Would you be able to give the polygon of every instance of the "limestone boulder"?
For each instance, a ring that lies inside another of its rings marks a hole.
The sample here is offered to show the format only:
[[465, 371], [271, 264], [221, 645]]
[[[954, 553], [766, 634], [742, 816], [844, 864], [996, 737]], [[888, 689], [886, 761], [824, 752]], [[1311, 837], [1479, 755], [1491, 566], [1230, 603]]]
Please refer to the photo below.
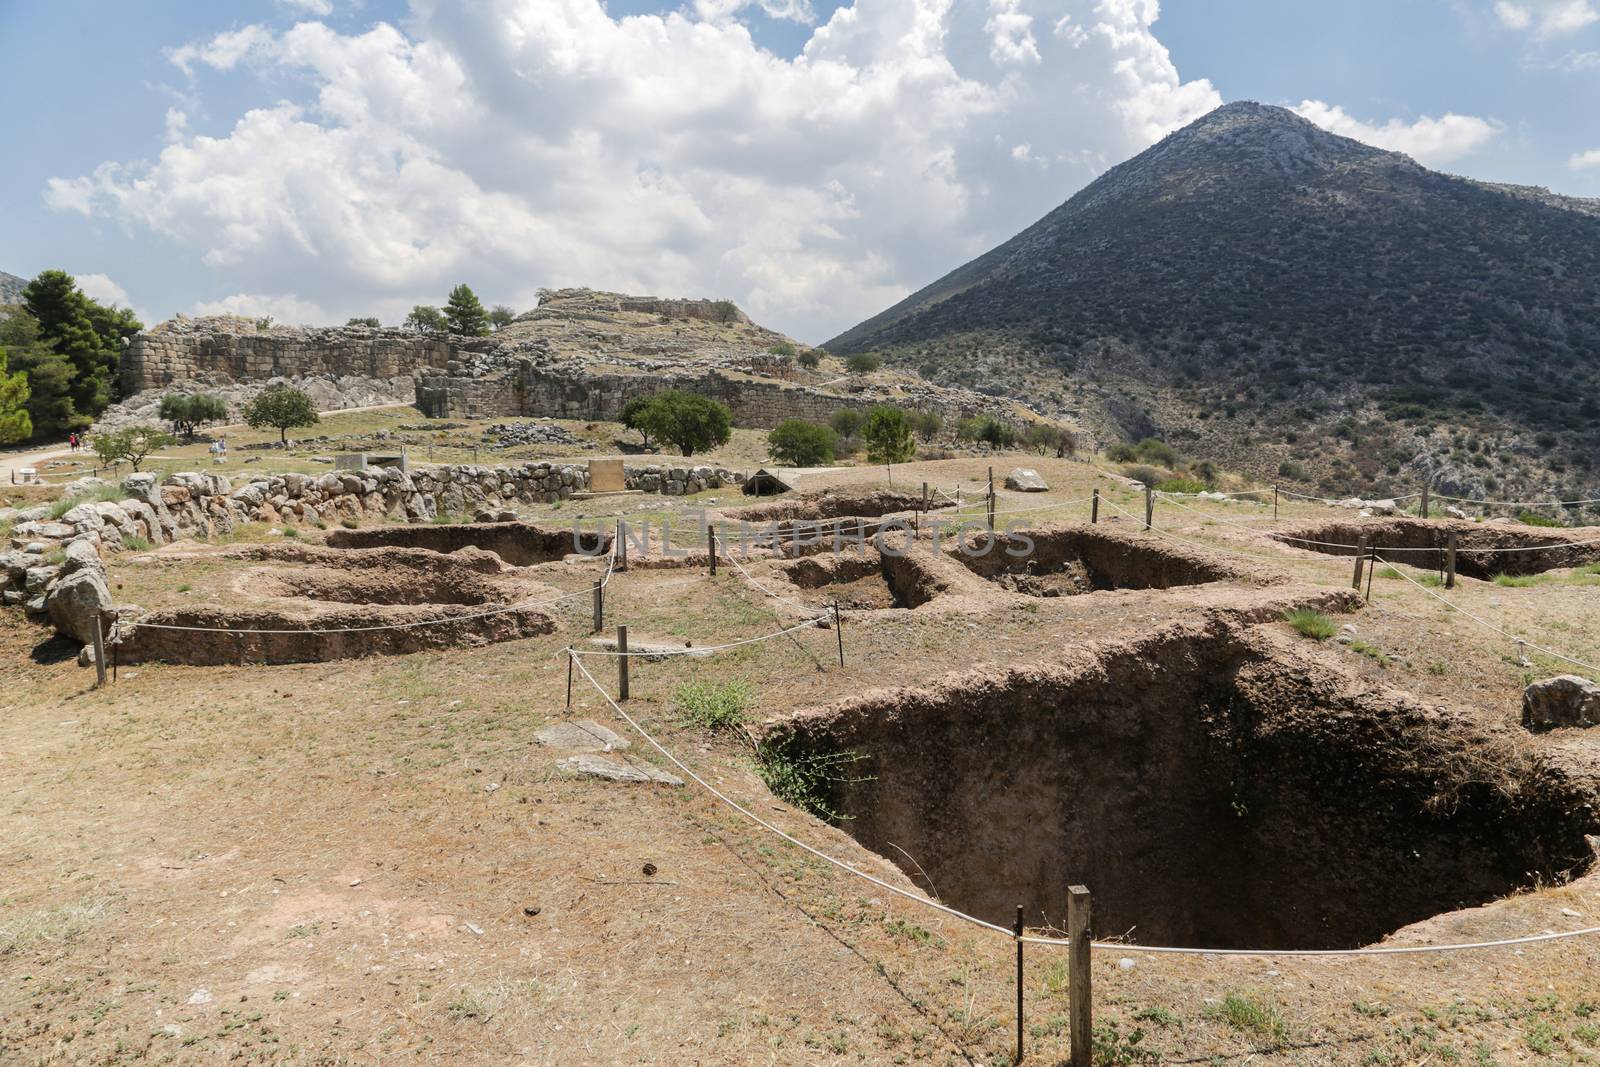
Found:
[[68, 575], [57, 583], [45, 599], [44, 608], [58, 631], [82, 643], [93, 641], [95, 621], [112, 608], [112, 599], [103, 571], [85, 568]]
[[1007, 489], [1020, 492], [1045, 492], [1050, 488], [1043, 478], [1034, 469], [1018, 467], [1011, 470], [1006, 476], [1004, 484]]
[[1600, 685], [1576, 675], [1562, 675], [1534, 682], [1524, 689], [1522, 723], [1529, 730], [1540, 731], [1563, 727], [1584, 727], [1600, 725]]

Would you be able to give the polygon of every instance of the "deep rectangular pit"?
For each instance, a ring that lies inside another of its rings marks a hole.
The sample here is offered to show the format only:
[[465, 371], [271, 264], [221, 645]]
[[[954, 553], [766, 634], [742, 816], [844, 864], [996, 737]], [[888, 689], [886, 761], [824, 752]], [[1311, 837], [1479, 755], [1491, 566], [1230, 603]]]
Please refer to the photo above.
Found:
[[840, 554], [808, 557], [784, 565], [783, 570], [789, 581], [801, 590], [802, 597], [820, 606], [837, 601], [843, 608], [861, 610], [916, 608], [930, 601], [942, 591], [944, 585], [914, 559], [869, 549]]
[[1168, 543], [1082, 526], [1021, 531], [1010, 534], [981, 534], [963, 539], [947, 553], [977, 575], [1011, 591], [1037, 597], [1058, 597], [1100, 590], [1162, 588], [1199, 584], [1237, 577], [1226, 566]]
[[1096, 933], [1140, 942], [1212, 947], [1317, 948], [1361, 946], [1428, 915], [1486, 901], [1587, 864], [1593, 856], [1583, 836], [1596, 830], [1595, 798], [1461, 715], [1443, 714], [1392, 691], [1359, 691], [1346, 679], [1257, 634], [1245, 637], [1215, 626], [1170, 626], [1149, 638], [997, 675], [970, 675], [930, 689], [881, 691], [772, 725], [763, 744], [797, 766], [845, 753], [861, 757], [843, 772], [823, 772], [813, 784], [829, 809], [852, 817], [841, 825], [944, 902], [993, 921], [1008, 922], [1021, 902], [1031, 922], [1062, 921], [1067, 884], [1084, 883], [1095, 893]]
[[1399, 518], [1377, 522], [1337, 522], [1303, 527], [1271, 534], [1276, 540], [1293, 547], [1328, 555], [1354, 557], [1363, 538], [1369, 550], [1391, 562], [1440, 571], [1445, 568], [1449, 536], [1453, 530], [1457, 538], [1456, 568], [1459, 574], [1482, 580], [1492, 580], [1497, 574], [1528, 575], [1600, 561], [1600, 544], [1574, 543], [1598, 540], [1600, 530], [1551, 530], [1497, 523], [1443, 522]]
[[402, 525], [331, 531], [327, 538], [327, 545], [337, 548], [412, 547], [447, 553], [469, 546], [492, 552], [514, 567], [557, 561], [578, 551], [599, 555], [610, 551], [612, 534], [587, 531], [577, 534], [571, 529], [549, 528], [523, 522], [496, 522], [492, 523]]

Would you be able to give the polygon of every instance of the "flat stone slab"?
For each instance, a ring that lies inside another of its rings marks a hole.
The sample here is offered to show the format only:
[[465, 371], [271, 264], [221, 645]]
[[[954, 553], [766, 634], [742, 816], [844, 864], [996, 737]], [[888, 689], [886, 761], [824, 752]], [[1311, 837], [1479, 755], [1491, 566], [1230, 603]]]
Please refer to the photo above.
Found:
[[662, 771], [647, 763], [625, 757], [620, 759], [601, 755], [580, 755], [558, 761], [557, 768], [564, 773], [594, 777], [612, 781], [635, 783], [658, 783], [676, 786], [685, 785], [682, 779]]
[[1006, 488], [1013, 491], [1028, 492], [1041, 492], [1048, 491], [1049, 487], [1042, 477], [1032, 468], [1014, 468], [1007, 475], [1004, 483]]
[[605, 752], [629, 749], [630, 742], [610, 729], [592, 720], [561, 721], [536, 730], [535, 737], [543, 745], [584, 752]]

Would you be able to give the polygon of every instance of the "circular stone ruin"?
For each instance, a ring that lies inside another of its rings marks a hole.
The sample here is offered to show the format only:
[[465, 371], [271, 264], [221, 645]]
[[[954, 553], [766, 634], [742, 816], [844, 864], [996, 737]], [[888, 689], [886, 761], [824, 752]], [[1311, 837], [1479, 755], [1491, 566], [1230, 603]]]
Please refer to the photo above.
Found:
[[1498, 523], [1393, 519], [1367, 522], [1345, 521], [1319, 524], [1271, 533], [1273, 538], [1289, 546], [1328, 555], [1353, 557], [1363, 536], [1370, 551], [1376, 551], [1383, 559], [1423, 569], [1444, 570], [1450, 532], [1457, 535], [1457, 573], [1482, 580], [1491, 580], [1498, 574], [1518, 576], [1600, 562], [1600, 528], [1543, 529]]
[[123, 621], [115, 647], [121, 662], [153, 661], [197, 665], [311, 662], [486, 644], [552, 632], [556, 622], [547, 605], [560, 591], [506, 566], [498, 555], [470, 546], [448, 554], [420, 548], [334, 549], [311, 545], [279, 544], [229, 550], [216, 557], [249, 564], [231, 577], [226, 603], [161, 608]]
[[821, 810], [845, 816], [842, 827], [951, 906], [995, 922], [1009, 922], [1019, 901], [1036, 920], [1063, 922], [1066, 885], [1082, 882], [1095, 892], [1096, 931], [1137, 944], [1276, 949], [1359, 947], [1427, 916], [1481, 903], [1580, 871], [1595, 859], [1585, 835], [1600, 831], [1599, 775], [1569, 776], [1465, 713], [1426, 705], [1396, 690], [1370, 689], [1271, 632], [1213, 623], [1174, 623], [1138, 640], [1064, 651], [1047, 664], [959, 675], [935, 686], [877, 691], [764, 725], [760, 751], [807, 785]]

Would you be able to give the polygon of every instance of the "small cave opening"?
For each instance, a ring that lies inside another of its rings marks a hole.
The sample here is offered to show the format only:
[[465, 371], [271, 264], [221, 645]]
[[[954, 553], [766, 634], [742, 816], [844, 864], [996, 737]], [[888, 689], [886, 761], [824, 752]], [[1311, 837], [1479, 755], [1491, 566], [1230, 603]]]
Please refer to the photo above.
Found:
[[929, 688], [884, 690], [768, 724], [763, 745], [799, 766], [848, 766], [849, 773], [815, 778], [823, 810], [842, 814], [840, 826], [943, 902], [991, 921], [1009, 922], [1021, 902], [1031, 922], [1064, 922], [1066, 885], [1082, 882], [1095, 893], [1096, 935], [1152, 945], [1278, 949], [1345, 948], [1368, 944], [1411, 922], [1568, 876], [1592, 863], [1597, 798], [1463, 712], [1447, 714], [1393, 690], [1370, 690], [1261, 633], [1176, 623], [1150, 636], [1046, 664], [959, 676]]

